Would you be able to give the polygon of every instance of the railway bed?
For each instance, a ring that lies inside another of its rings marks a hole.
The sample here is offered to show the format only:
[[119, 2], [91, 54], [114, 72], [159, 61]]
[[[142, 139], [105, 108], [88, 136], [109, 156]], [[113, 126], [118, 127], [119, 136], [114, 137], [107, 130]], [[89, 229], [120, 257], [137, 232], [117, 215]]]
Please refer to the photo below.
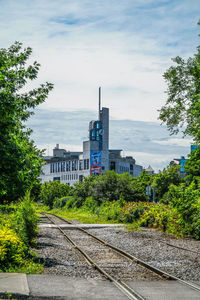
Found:
[[[149, 289], [157, 285], [158, 290], [158, 282], [160, 282], [159, 287], [163, 286], [162, 290], [164, 290], [164, 285], [166, 285], [166, 281], [173, 289], [174, 283], [177, 279], [174, 276], [161, 271], [154, 267], [147, 267], [146, 262], [138, 259], [132, 255], [127, 255], [130, 257], [125, 257], [126, 253], [114, 247], [114, 249], [107, 249], [108, 245], [100, 240], [101, 241], [94, 240], [94, 237], [86, 235], [87, 233], [79, 228], [71, 230], [67, 229], [59, 229], [66, 234], [66, 231], [69, 239], [73, 239], [73, 248], [77, 250], [78, 246], [82, 250], [80, 251], [85, 253], [86, 258], [88, 262], [94, 266], [102, 272], [103, 269], [104, 276], [113, 281], [112, 277], [114, 277], [115, 285], [120, 285], [119, 288], [126, 289], [126, 292], [125, 292], [130, 299], [150, 299], [150, 298], [137, 295], [137, 292], [134, 292], [136, 284], [136, 290], [141, 291], [140, 287], [146, 282], [147, 287], [151, 281]], [[54, 219], [54, 223], [58, 225], [65, 220], [59, 217], [50, 215], [50, 220]], [[197, 285], [191, 285], [186, 288], [195, 289], [198, 294], [200, 289]], [[179, 282], [185, 285], [185, 282], [180, 280]], [[165, 278], [171, 279], [170, 282]], [[97, 230], [101, 232], [102, 228]], [[182, 290], [187, 287], [181, 287]], [[96, 276], [97, 277], [93, 277], [97, 279], [100, 277]], [[127, 293], [127, 285], [129, 286]], [[200, 294], [196, 297], [200, 298]], [[90, 232], [96, 229], [91, 229]], [[177, 285], [176, 290], [177, 292]]]

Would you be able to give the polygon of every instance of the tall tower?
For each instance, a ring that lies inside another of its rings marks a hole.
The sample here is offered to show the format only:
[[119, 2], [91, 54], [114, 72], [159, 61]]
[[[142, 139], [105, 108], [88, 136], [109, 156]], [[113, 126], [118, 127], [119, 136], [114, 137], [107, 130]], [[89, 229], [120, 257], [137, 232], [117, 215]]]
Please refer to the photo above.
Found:
[[102, 171], [106, 171], [109, 170], [109, 109], [104, 107], [102, 107], [102, 109], [100, 111], [100, 119], [102, 126], [102, 147], [101, 151], [102, 167]]
[[90, 121], [89, 126], [89, 136], [88, 147], [86, 142], [84, 145], [85, 153], [86, 155], [86, 147], [90, 153], [90, 173], [93, 174], [101, 174], [106, 171], [109, 170], [109, 109], [104, 107], [101, 108], [101, 87], [99, 87], [99, 95], [98, 116], [98, 120], [96, 120]]

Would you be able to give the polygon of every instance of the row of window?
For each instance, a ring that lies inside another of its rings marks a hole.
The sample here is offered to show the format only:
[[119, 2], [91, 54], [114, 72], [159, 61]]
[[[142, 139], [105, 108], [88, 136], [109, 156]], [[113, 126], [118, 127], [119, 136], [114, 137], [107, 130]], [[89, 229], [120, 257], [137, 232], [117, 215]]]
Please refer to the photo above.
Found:
[[120, 167], [120, 171], [125, 172], [129, 172], [129, 167], [121, 166]]
[[89, 168], [89, 159], [85, 159], [83, 160], [77, 160], [71, 161], [59, 162], [51, 163], [50, 166], [50, 173], [65, 172], [71, 171], [84, 170], [88, 170]]
[[78, 174], [77, 173], [75, 174], [67, 174], [61, 175], [61, 180], [70, 180], [68, 181], [74, 180], [78, 180]]

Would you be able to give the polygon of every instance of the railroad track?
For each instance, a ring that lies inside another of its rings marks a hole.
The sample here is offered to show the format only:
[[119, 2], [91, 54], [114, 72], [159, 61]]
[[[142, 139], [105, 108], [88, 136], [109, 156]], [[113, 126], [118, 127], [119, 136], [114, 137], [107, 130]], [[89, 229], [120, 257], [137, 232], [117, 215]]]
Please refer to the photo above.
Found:
[[[102, 267], [101, 259], [99, 263], [95, 262], [97, 259], [97, 257], [93, 258], [92, 259], [91, 252], [89, 256], [84, 249], [85, 246], [82, 247], [75, 242], [66, 231], [61, 228], [55, 220], [55, 218], [64, 222], [68, 224], [72, 224], [71, 222], [61, 217], [51, 214], [43, 213], [44, 216], [48, 218], [51, 223], [55, 224], [60, 231], [68, 242], [78, 251], [83, 255], [87, 262], [87, 263], [91, 265], [99, 271], [106, 278], [112, 282], [121, 290], [126, 294], [129, 299], [135, 299], [145, 300], [145, 298], [130, 287], [123, 279], [124, 276], [119, 275], [119, 273], [113, 275], [113, 270], [115, 274], [117, 268], [121, 273], [120, 262], [114, 264], [114, 269], [112, 265], [106, 267]], [[200, 293], [200, 287], [178, 278], [157, 268], [156, 268], [142, 260], [106, 242], [90, 233], [79, 226], [76, 230], [81, 232], [85, 234], [102, 245], [104, 247], [111, 249], [115, 254], [119, 255], [125, 259], [131, 261], [131, 265], [136, 265], [142, 266], [148, 276], [157, 276], [156, 280], [174, 280], [191, 288], [195, 290]], [[85, 240], [84, 236], [80, 237], [79, 236], [79, 240]], [[113, 254], [110, 256], [113, 261]], [[126, 273], [127, 272], [129, 265], [126, 269]], [[101, 252], [105, 253], [101, 248]]]
[[175, 245], [172, 244], [167, 242], [168, 241], [160, 240], [156, 240], [159, 242], [167, 245], [171, 247], [186, 251], [200, 255], [200, 252], [195, 250], [190, 249], [183, 247]]

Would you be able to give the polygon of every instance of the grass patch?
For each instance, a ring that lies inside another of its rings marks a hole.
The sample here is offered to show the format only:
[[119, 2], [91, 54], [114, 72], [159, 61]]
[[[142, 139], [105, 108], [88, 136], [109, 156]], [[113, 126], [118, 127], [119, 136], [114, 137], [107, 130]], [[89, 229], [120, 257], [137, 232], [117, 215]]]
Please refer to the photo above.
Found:
[[105, 216], [99, 216], [95, 214], [91, 214], [90, 212], [86, 211], [83, 209], [70, 209], [69, 211], [65, 210], [54, 209], [47, 211], [49, 212], [56, 215], [60, 216], [69, 220], [71, 220], [75, 219], [82, 223], [87, 224], [97, 224], [95, 223], [102, 224], [112, 224], [121, 223], [114, 220], [107, 220]]

